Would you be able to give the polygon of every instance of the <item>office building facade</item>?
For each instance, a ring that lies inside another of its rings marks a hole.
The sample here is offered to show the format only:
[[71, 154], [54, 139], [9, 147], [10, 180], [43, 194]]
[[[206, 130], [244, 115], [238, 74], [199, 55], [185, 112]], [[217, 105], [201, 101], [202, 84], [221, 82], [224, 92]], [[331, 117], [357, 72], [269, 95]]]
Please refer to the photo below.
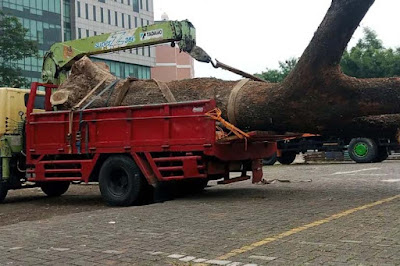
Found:
[[[16, 16], [29, 31], [27, 38], [38, 41], [39, 51], [39, 58], [31, 57], [14, 63], [22, 69], [21, 75], [25, 77], [30, 81], [40, 81], [43, 56], [53, 43], [92, 36], [126, 29], [130, 29], [154, 23], [153, 0], [0, 0], [0, 10], [8, 14]], [[93, 60], [106, 62], [109, 66], [112, 73], [123, 78], [130, 76], [146, 79], [151, 78], [151, 69], [155, 64], [155, 48], [146, 47], [102, 55], [93, 56]]]

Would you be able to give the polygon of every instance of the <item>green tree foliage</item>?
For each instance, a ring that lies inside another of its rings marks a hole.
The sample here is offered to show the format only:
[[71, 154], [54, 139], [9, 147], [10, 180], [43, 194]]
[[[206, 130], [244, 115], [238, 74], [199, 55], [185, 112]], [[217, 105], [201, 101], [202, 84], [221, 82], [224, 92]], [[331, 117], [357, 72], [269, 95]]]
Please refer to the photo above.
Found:
[[270, 82], [277, 83], [283, 81], [286, 77], [296, 65], [298, 60], [297, 58], [291, 58], [283, 62], [281, 60], [279, 63], [279, 68], [277, 69], [268, 69], [260, 74], [254, 74], [257, 76], [261, 78]]
[[0, 87], [23, 87], [28, 85], [28, 81], [20, 75], [21, 69], [16, 66], [16, 62], [27, 57], [37, 56], [38, 52], [37, 44], [35, 41], [27, 40], [26, 38], [28, 31], [19, 21], [16, 17], [7, 15], [0, 11]]
[[[349, 50], [344, 52], [341, 63], [342, 71], [347, 75], [359, 78], [375, 78], [400, 76], [400, 48], [393, 49], [384, 47], [382, 42], [374, 31], [368, 28], [364, 28], [364, 36], [358, 41], [356, 45]], [[283, 81], [290, 72], [295, 66], [298, 60], [297, 58], [292, 58], [283, 62], [279, 62], [279, 69], [268, 69], [260, 74], [254, 74], [257, 76], [266, 80], [274, 83]]]
[[382, 42], [374, 31], [368, 28], [364, 28], [364, 37], [358, 41], [356, 45], [348, 51], [345, 51], [341, 62], [342, 71], [347, 75], [359, 78], [376, 78], [387, 77], [400, 76], [400, 48], [393, 49], [384, 47]]

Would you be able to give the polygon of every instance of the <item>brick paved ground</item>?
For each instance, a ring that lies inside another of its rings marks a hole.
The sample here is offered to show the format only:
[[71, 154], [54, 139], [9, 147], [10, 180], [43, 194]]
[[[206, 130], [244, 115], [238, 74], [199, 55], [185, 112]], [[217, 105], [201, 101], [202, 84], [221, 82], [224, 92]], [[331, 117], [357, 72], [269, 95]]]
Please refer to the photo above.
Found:
[[[290, 183], [276, 181], [268, 185], [255, 185], [245, 182], [222, 186], [210, 186], [204, 193], [153, 205], [125, 208], [105, 208], [101, 203], [97, 188], [92, 186], [75, 186], [64, 196], [56, 200], [45, 199], [37, 190], [11, 192], [6, 205], [0, 205], [0, 218], [9, 215], [22, 216], [0, 226], [0, 265], [90, 265], [94, 264], [137, 265], [194, 265], [205, 260], [216, 265], [296, 265], [307, 264], [400, 265], [400, 198], [364, 209], [259, 246], [223, 260], [217, 258], [233, 250], [288, 231], [347, 210], [400, 194], [400, 162], [388, 162], [379, 164], [335, 164], [276, 166], [264, 168], [265, 177], [270, 180], [277, 179], [290, 180]], [[33, 209], [41, 211], [43, 217], [29, 216]], [[14, 211], [24, 207], [25, 213]]]

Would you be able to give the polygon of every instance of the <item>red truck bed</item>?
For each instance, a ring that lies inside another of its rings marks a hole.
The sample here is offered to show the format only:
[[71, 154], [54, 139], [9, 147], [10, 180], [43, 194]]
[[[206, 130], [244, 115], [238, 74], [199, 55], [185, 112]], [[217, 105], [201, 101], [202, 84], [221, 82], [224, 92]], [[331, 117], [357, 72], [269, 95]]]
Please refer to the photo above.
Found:
[[[176, 180], [191, 178], [204, 178], [215, 179], [229, 176], [229, 172], [249, 170], [258, 173], [257, 181], [259, 181], [260, 167], [255, 160], [271, 156], [276, 150], [276, 144], [272, 142], [266, 142], [265, 138], [233, 139], [229, 141], [216, 141], [216, 122], [205, 114], [215, 108], [215, 100], [206, 100], [191, 102], [121, 107], [111, 107], [79, 111], [48, 111], [41, 113], [31, 113], [36, 89], [44, 84], [33, 83], [28, 106], [26, 130], [26, 144], [28, 180], [33, 182], [52, 181], [96, 181], [98, 170], [105, 158], [111, 154], [126, 154], [132, 157], [150, 184], [154, 184], [159, 181]], [[46, 87], [46, 109], [50, 110], [49, 101], [51, 90]]]

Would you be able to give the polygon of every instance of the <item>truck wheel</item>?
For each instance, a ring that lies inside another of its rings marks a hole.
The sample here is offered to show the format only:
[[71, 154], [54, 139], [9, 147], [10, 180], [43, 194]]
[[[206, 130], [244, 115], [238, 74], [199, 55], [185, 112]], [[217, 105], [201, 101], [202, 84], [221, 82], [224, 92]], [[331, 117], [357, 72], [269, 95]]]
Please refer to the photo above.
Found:
[[8, 186], [7, 182], [3, 181], [2, 180], [2, 162], [0, 157], [0, 203], [2, 203], [6, 197], [8, 192]]
[[62, 181], [57, 181], [55, 182], [44, 182], [40, 184], [41, 189], [47, 196], [52, 197], [57, 197], [62, 195], [67, 192], [68, 188], [69, 190], [70, 182]]
[[358, 163], [371, 163], [376, 161], [378, 156], [378, 147], [375, 141], [371, 139], [367, 138], [355, 138], [350, 141], [348, 148], [349, 155], [352, 160]]
[[141, 172], [133, 160], [127, 156], [117, 155], [108, 158], [104, 163], [100, 171], [99, 178], [99, 185], [102, 197], [106, 203], [112, 206], [130, 206], [139, 203], [144, 187], [146, 184]]
[[0, 203], [2, 203], [6, 197], [8, 192], [8, 187], [6, 182], [2, 181], [0, 181]]
[[285, 165], [289, 165], [294, 162], [294, 161], [296, 157], [297, 153], [293, 151], [288, 151], [290, 152], [282, 152], [281, 157], [278, 157], [277, 159], [281, 164]]
[[264, 158], [262, 161], [264, 166], [265, 165], [274, 165], [276, 163], [277, 159], [277, 155], [275, 152], [274, 155], [268, 158]]
[[389, 154], [386, 148], [380, 148], [378, 151], [378, 155], [375, 161], [376, 162], [382, 162], [388, 158]]

